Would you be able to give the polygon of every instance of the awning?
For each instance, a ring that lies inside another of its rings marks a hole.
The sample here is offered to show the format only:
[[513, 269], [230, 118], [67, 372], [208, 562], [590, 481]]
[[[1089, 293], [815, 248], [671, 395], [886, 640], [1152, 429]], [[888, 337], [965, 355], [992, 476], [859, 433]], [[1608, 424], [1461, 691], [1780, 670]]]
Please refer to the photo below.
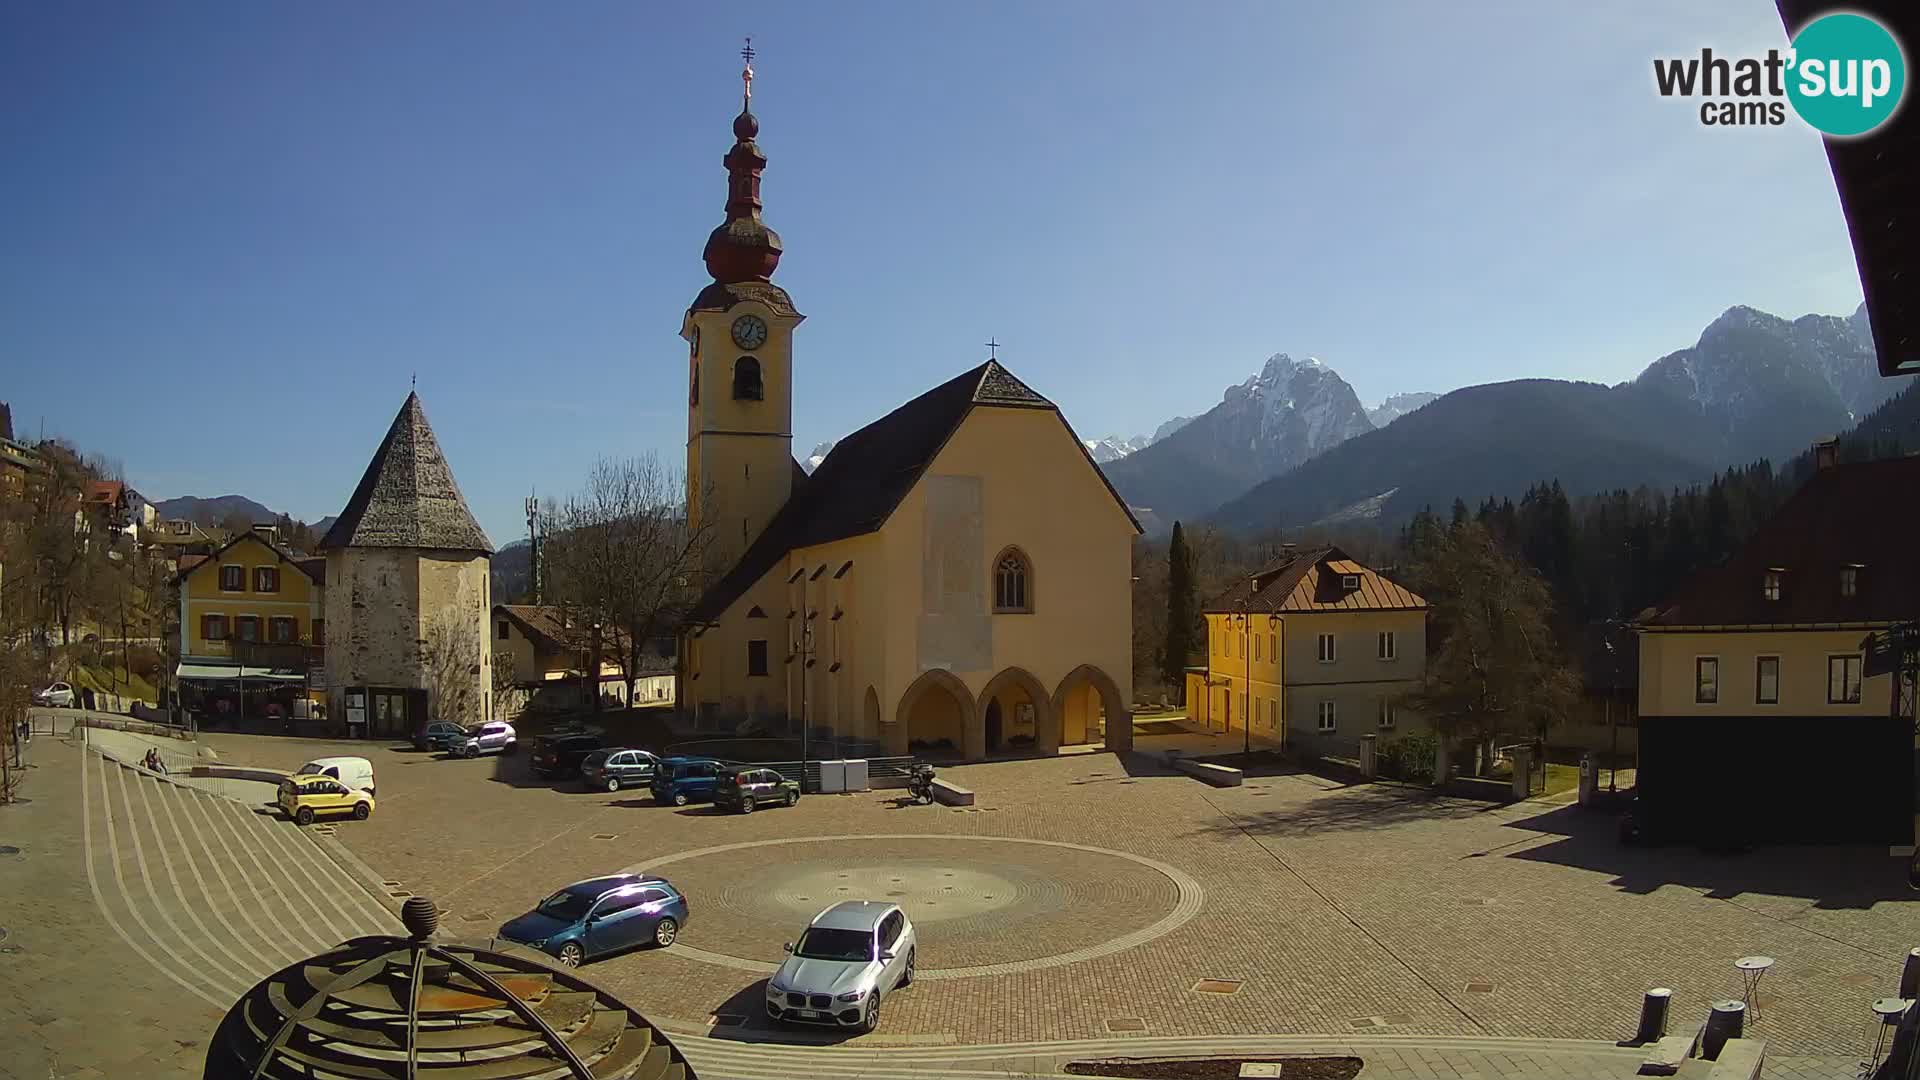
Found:
[[182, 662], [176, 669], [176, 678], [183, 680], [292, 682], [306, 682], [306, 673], [290, 669], [271, 669], [230, 664], [215, 664]]

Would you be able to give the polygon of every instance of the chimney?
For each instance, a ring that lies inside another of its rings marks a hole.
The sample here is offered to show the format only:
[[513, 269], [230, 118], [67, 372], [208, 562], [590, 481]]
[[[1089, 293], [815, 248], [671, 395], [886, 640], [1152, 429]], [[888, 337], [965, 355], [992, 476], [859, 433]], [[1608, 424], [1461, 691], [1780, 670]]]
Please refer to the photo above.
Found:
[[1838, 447], [1839, 441], [1837, 437], [1832, 437], [1815, 443], [1813, 447], [1814, 463], [1816, 471], [1828, 469], [1838, 463]]

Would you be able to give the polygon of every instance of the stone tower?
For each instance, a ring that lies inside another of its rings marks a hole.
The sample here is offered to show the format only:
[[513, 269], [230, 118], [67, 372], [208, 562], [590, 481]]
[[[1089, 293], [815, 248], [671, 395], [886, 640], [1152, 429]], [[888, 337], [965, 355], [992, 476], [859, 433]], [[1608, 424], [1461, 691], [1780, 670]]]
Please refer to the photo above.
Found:
[[476, 724], [492, 717], [490, 558], [493, 548], [467, 507], [415, 393], [409, 394], [348, 503], [319, 545], [326, 558], [326, 670], [330, 719], [346, 722], [353, 733], [377, 737], [403, 737], [430, 718]]
[[797, 467], [792, 456], [792, 333], [803, 319], [784, 290], [770, 281], [782, 254], [781, 238], [761, 218], [760, 180], [767, 161], [755, 141], [760, 125], [751, 110], [752, 67], [743, 69], [743, 110], [732, 124], [736, 142], [723, 160], [730, 178], [725, 221], [711, 232], [704, 251], [704, 262], [713, 281], [699, 293], [685, 316], [681, 333], [690, 346], [687, 468], [689, 521], [709, 530], [708, 557], [714, 569], [731, 567], [791, 496]]

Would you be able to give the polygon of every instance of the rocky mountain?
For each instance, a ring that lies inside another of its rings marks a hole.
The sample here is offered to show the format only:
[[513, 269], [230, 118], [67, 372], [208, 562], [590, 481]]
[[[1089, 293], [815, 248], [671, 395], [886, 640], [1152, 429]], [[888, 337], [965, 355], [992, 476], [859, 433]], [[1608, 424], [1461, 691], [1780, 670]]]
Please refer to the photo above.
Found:
[[1737, 306], [1713, 321], [1693, 346], [1658, 359], [1633, 380], [1613, 387], [1548, 380], [1527, 380], [1470, 387], [1443, 396], [1381, 429], [1356, 437], [1224, 503], [1213, 517], [1224, 525], [1254, 531], [1368, 517], [1398, 522], [1427, 505], [1443, 510], [1457, 496], [1474, 503], [1490, 495], [1518, 497], [1533, 483], [1556, 478], [1574, 496], [1613, 487], [1663, 487], [1703, 480], [1726, 467], [1765, 458], [1782, 463], [1820, 439], [1841, 433], [1915, 381], [1879, 378], [1862, 312], [1848, 318], [1812, 315], [1791, 321]]
[[1112, 434], [1097, 440], [1082, 440], [1096, 464], [1105, 464], [1118, 460], [1151, 444], [1151, 438], [1143, 435], [1127, 439]]
[[1367, 415], [1374, 428], [1382, 428], [1401, 416], [1413, 411], [1441, 397], [1440, 393], [1420, 392], [1393, 395], [1387, 398], [1379, 405], [1367, 410]]
[[1265, 479], [1293, 468], [1354, 436], [1373, 430], [1355, 391], [1335, 371], [1316, 358], [1295, 359], [1284, 353], [1272, 356], [1257, 374], [1225, 390], [1221, 402], [1208, 412], [1185, 423], [1151, 445], [1103, 466], [1108, 478], [1131, 505], [1150, 511], [1157, 522], [1200, 516]]
[[234, 513], [244, 514], [254, 524], [275, 522], [279, 515], [265, 506], [244, 496], [231, 494], [210, 498], [184, 496], [158, 501], [153, 504], [158, 517], [163, 520], [189, 519], [209, 524], [218, 524]]
[[806, 473], [811, 474], [819, 465], [836, 444], [838, 440], [827, 440], [816, 445], [806, 458], [801, 460], [801, 466]]

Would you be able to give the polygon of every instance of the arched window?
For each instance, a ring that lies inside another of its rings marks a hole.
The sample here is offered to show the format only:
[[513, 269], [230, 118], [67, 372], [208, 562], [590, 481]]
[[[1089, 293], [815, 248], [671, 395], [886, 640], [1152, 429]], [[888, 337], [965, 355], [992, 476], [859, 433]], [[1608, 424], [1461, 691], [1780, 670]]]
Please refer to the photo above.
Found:
[[733, 379], [733, 397], [737, 400], [762, 400], [764, 395], [761, 368], [758, 359], [750, 356], [744, 356], [735, 361]]
[[1008, 548], [996, 561], [994, 573], [994, 612], [1032, 612], [1032, 574], [1030, 564], [1025, 555], [1016, 548]]

